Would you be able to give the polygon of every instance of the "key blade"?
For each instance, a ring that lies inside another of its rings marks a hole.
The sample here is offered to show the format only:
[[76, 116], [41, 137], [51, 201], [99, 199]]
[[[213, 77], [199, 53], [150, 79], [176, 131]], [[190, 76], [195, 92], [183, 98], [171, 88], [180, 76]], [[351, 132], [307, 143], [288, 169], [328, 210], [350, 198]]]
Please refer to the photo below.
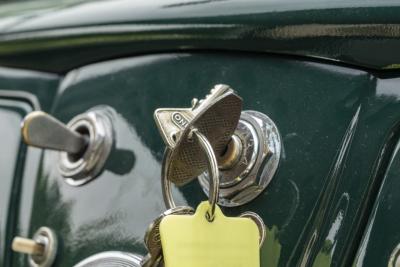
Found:
[[189, 140], [188, 136], [190, 132], [191, 128], [197, 128], [208, 140], [212, 146], [215, 154], [219, 156], [226, 148], [237, 126], [240, 116], [242, 108], [242, 98], [237, 95], [235, 91], [223, 87], [220, 91], [214, 91], [215, 93], [208, 96], [199, 106], [195, 107], [195, 116], [190, 122], [189, 126], [182, 131], [180, 137], [177, 141], [171, 155], [170, 164], [167, 175], [170, 181], [179, 186], [186, 184], [195, 178], [207, 169], [206, 159], [203, 154], [198, 144]]
[[199, 101], [197, 105], [193, 108], [193, 110], [196, 115], [202, 111], [202, 109], [206, 108], [219, 97], [223, 95], [232, 91], [233, 91], [228, 85], [222, 84], [217, 84], [211, 89], [209, 94], [203, 99]]
[[194, 116], [191, 108], [161, 108], [154, 111], [154, 118], [157, 126], [162, 137], [166, 145], [171, 148], [174, 148], [181, 135], [180, 134], [188, 125]]
[[48, 114], [40, 111], [35, 111], [28, 114], [24, 119], [21, 126], [21, 130], [23, 139], [26, 144], [32, 146], [44, 149], [49, 149], [68, 152], [68, 153], [77, 154], [81, 152], [86, 148], [87, 140], [81, 135], [76, 132], [71, 130], [64, 124]]

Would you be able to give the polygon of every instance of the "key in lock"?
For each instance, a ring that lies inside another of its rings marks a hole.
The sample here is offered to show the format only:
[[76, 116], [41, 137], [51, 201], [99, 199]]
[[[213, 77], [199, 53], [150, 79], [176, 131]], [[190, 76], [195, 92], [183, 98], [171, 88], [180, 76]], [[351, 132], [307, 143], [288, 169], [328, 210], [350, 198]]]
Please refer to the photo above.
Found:
[[274, 122], [265, 114], [255, 111], [242, 111], [242, 99], [228, 85], [216, 85], [204, 100], [193, 99], [191, 108], [167, 108], [157, 109], [154, 114], [157, 125], [170, 153], [165, 153], [164, 174], [173, 183], [178, 186], [184, 185], [197, 177], [205, 193], [209, 195], [208, 189], [210, 180], [210, 176], [206, 172], [206, 160], [197, 142], [193, 142], [190, 136], [191, 130], [196, 129], [204, 135], [210, 143], [218, 160], [220, 179], [219, 187], [220, 191], [218, 203], [224, 206], [239, 206], [249, 202], [256, 197], [265, 189], [272, 179], [278, 167], [282, 148], [280, 134]]
[[219, 155], [223, 153], [235, 130], [239, 119], [242, 108], [242, 100], [228, 85], [216, 85], [205, 99], [198, 101], [194, 98], [191, 108], [165, 109], [166, 108], [157, 109], [154, 114], [155, 120], [164, 141], [168, 147], [172, 150], [171, 161], [168, 177], [177, 185], [183, 185], [191, 181], [205, 171], [206, 167], [206, 160], [198, 144], [192, 141], [189, 135], [192, 129], [196, 128], [208, 139], [216, 154]]

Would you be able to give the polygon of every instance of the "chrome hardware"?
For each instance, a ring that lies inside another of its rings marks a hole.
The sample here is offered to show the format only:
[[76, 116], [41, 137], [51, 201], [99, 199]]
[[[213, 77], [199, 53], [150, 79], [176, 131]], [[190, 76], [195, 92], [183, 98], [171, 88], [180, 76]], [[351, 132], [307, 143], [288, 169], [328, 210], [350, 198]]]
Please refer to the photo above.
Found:
[[400, 244], [398, 244], [392, 252], [392, 253], [389, 259], [388, 266], [389, 267], [400, 267]]
[[231, 139], [222, 155], [218, 157], [218, 166], [221, 171], [233, 168], [238, 163], [241, 158], [243, 150], [243, 146], [242, 142], [238, 136], [234, 134], [233, 134]]
[[116, 266], [137, 267], [141, 267], [142, 257], [131, 253], [115, 251], [106, 251], [108, 252], [103, 252], [93, 255], [74, 265], [74, 267], [103, 267]]
[[[254, 135], [248, 134], [252, 131], [250, 130], [245, 134], [241, 131], [229, 132], [229, 139], [225, 140], [225, 146], [218, 150], [220, 157], [217, 161], [216, 151], [211, 142], [204, 133], [205, 132], [212, 138], [218, 138], [211, 133], [216, 126], [219, 130], [223, 129], [224, 121], [215, 122], [211, 119], [203, 122], [209, 126], [203, 125], [203, 131], [193, 126], [189, 126], [192, 122], [181, 113], [176, 118], [176, 110], [166, 109], [155, 111], [156, 122], [158, 118], [159, 129], [167, 145], [162, 163], [162, 189], [165, 205], [170, 212], [177, 208], [173, 199], [171, 188], [172, 183], [180, 185], [190, 181], [189, 176], [185, 176], [188, 172], [193, 172], [192, 168], [197, 168], [194, 172], [202, 169], [207, 170], [207, 179], [209, 203], [209, 208], [205, 214], [205, 219], [210, 223], [215, 220], [216, 203], [220, 198], [220, 189], [222, 189], [220, 179], [222, 177], [226, 178], [226, 184], [230, 185], [230, 179], [235, 175], [225, 176], [220, 176], [220, 169], [226, 172], [231, 172], [237, 168], [236, 173], [242, 174], [247, 169], [248, 165], [247, 158], [254, 161], [253, 165], [257, 163], [257, 159], [263, 155], [264, 147], [254, 146], [254, 143], [260, 143], [259, 138], [263, 138], [263, 132], [260, 128], [254, 129], [252, 125], [248, 126], [254, 131]], [[144, 259], [142, 263], [144, 267], [153, 266], [162, 262], [162, 256], [160, 253], [162, 249], [162, 245], [159, 239], [159, 229], [157, 225], [166, 215], [163, 214], [151, 224], [148, 232], [145, 238], [145, 242], [149, 249], [149, 253]], [[252, 212], [242, 213], [241, 217], [253, 220], [259, 230], [259, 240], [260, 248], [264, 241], [266, 233], [266, 229], [261, 217]], [[229, 104], [222, 102], [227, 99], [222, 98], [213, 104], [216, 106], [221, 105], [218, 116], [228, 118]], [[176, 132], [168, 128], [168, 120], [172, 121], [174, 117], [181, 123], [174, 125], [179, 128], [181, 125], [184, 131]], [[186, 163], [190, 169], [184, 174], [175, 170], [182, 167], [182, 162], [188, 158], [190, 159]], [[242, 115], [249, 121], [260, 127], [254, 117], [258, 116], [262, 118], [261, 114], [256, 113], [252, 116], [248, 115]], [[215, 90], [211, 92], [219, 96], [224, 97], [235, 94], [229, 89], [220, 93]], [[183, 151], [184, 145], [188, 145], [188, 150], [179, 157], [174, 156], [177, 149]], [[206, 102], [207, 99], [199, 101], [195, 99], [192, 102], [194, 108], [198, 107]], [[200, 161], [205, 161], [205, 167], [196, 164], [204, 164]], [[190, 111], [185, 115], [190, 118]], [[172, 140], [172, 147], [167, 144]], [[228, 124], [233, 122], [227, 118]], [[174, 175], [181, 175], [181, 177], [175, 177]], [[241, 103], [240, 98], [236, 96], [240, 100], [236, 103]], [[195, 149], [195, 153], [189, 149]], [[250, 123], [241, 121], [243, 124]], [[205, 107], [206, 111], [210, 110]], [[154, 236], [157, 238], [150, 238]]]
[[69, 129], [88, 136], [88, 145], [84, 153], [79, 158], [66, 152], [61, 152], [59, 162], [59, 170], [67, 183], [74, 186], [78, 186], [88, 182], [100, 174], [111, 151], [113, 143], [113, 130], [112, 119], [114, 111], [108, 107], [97, 107], [88, 111], [73, 118], [67, 125]]
[[56, 235], [54, 231], [47, 227], [41, 227], [34, 235], [32, 239], [30, 239], [19, 237], [14, 237], [12, 244], [12, 250], [16, 252], [28, 254], [30, 266], [35, 267], [50, 267], [53, 263], [55, 259], [57, 251], [57, 240]]
[[41, 111], [33, 111], [24, 118], [21, 128], [23, 139], [26, 144], [32, 146], [45, 149], [49, 149], [61, 151], [65, 151], [71, 154], [78, 154], [84, 151], [87, 145], [88, 141], [84, 136], [72, 130], [58, 120], [46, 113]]
[[259, 243], [261, 249], [266, 237], [266, 227], [262, 219], [258, 214], [253, 212], [248, 211], [239, 215], [239, 217], [246, 218], [248, 218], [254, 221], [256, 224], [259, 230]]
[[59, 170], [67, 183], [74, 186], [79, 186], [89, 181], [97, 176], [102, 170], [111, 150], [113, 142], [113, 130], [112, 123], [113, 109], [101, 105], [75, 117], [66, 125], [65, 125], [50, 115], [43, 112], [37, 111], [28, 114], [24, 119], [21, 128], [23, 139], [26, 144], [32, 146], [59, 151]]
[[[210, 210], [206, 213], [207, 220], [212, 221], [214, 217], [215, 207], [218, 199], [219, 191], [219, 174], [217, 161], [214, 153], [210, 143], [208, 142], [207, 138], [196, 129], [191, 132], [197, 138], [193, 140], [193, 142], [197, 141], [205, 156], [207, 165], [206, 167], [211, 178], [212, 183], [209, 184], [209, 192], [212, 192], [209, 196]], [[164, 154], [164, 159], [162, 165], [162, 172], [161, 176], [162, 184], [162, 191], [164, 199], [165, 204], [168, 210], [176, 207], [175, 203], [172, 196], [171, 187], [171, 182], [168, 176], [170, 172], [168, 171], [172, 164], [171, 156], [173, 151], [167, 148]]]
[[[219, 171], [219, 186], [218, 203], [223, 206], [238, 206], [247, 203], [255, 198], [268, 186], [278, 167], [282, 148], [280, 135], [276, 126], [272, 120], [264, 114], [256, 111], [245, 111], [241, 112], [242, 100], [228, 85], [217, 85], [204, 100], [192, 99], [192, 108], [180, 109], [156, 109], [154, 116], [159, 130], [169, 150], [165, 155], [168, 159], [168, 163], [163, 165], [163, 176], [167, 177], [173, 183], [179, 186], [187, 183], [197, 176], [204, 191], [208, 194], [209, 186], [209, 176], [206, 172], [207, 162], [198, 142], [194, 142], [190, 135], [194, 129], [203, 134], [204, 138], [208, 140], [217, 159]], [[170, 203], [167, 194], [164, 198], [168, 207]], [[167, 182], [164, 187], [169, 191], [169, 186]]]
[[207, 138], [216, 154], [219, 155], [225, 150], [226, 146], [229, 142], [238, 122], [242, 105], [242, 100], [228, 85], [216, 85], [205, 99], [198, 101], [194, 98], [191, 108], [181, 109], [157, 109], [154, 114], [155, 120], [163, 139], [167, 146], [172, 150], [171, 157], [171, 166], [168, 170], [171, 181], [179, 186], [189, 182], [206, 170], [207, 166], [206, 158], [204, 156], [198, 143], [188, 138], [191, 131], [195, 128]]
[[[276, 126], [272, 120], [266, 115], [256, 111], [243, 111], [236, 129], [234, 135], [240, 139], [242, 144], [242, 152], [239, 159], [236, 164], [232, 165], [230, 168], [220, 169], [220, 191], [218, 203], [223, 206], [233, 207], [242, 205], [249, 202], [259, 195], [267, 186], [272, 179], [278, 167], [282, 148], [280, 135]], [[205, 193], [208, 194], [209, 182], [208, 173], [204, 173], [199, 176], [199, 181]]]

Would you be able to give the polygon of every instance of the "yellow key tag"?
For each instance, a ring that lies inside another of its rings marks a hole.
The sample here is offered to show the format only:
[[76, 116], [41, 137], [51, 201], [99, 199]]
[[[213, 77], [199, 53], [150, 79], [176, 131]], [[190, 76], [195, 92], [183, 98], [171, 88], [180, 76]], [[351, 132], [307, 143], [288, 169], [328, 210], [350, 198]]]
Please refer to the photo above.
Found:
[[195, 215], [171, 215], [164, 218], [161, 222], [160, 227], [160, 231], [165, 267], [260, 267], [259, 250], [259, 232], [257, 226], [252, 220], [247, 218], [227, 217], [224, 215], [218, 206], [216, 206], [214, 221], [210, 222], [204, 217], [210, 206], [209, 202], [203, 202], [198, 206]]

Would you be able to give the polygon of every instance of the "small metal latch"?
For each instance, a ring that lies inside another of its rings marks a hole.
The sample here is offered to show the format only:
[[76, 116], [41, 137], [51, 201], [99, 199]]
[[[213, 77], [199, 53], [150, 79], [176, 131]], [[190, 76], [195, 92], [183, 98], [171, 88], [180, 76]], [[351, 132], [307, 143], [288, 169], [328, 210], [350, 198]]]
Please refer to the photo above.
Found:
[[25, 143], [31, 146], [45, 149], [49, 149], [61, 151], [64, 151], [71, 154], [78, 155], [84, 152], [88, 144], [88, 138], [85, 136], [77, 132], [70, 129], [64, 124], [48, 114], [41, 111], [35, 111], [30, 113], [24, 118], [21, 129], [23, 138]]
[[41, 227], [34, 235], [32, 239], [29, 239], [21, 237], [14, 237], [12, 244], [12, 250], [15, 252], [27, 254], [29, 255], [29, 260], [30, 266], [35, 267], [49, 267], [53, 264], [56, 257], [57, 249], [57, 240], [56, 235], [53, 230], [47, 227]]
[[108, 157], [112, 147], [113, 141], [113, 130], [112, 123], [113, 109], [103, 106], [97, 107], [75, 117], [66, 125], [56, 119], [50, 115], [43, 112], [37, 111], [28, 114], [24, 119], [21, 129], [24, 142], [28, 145], [45, 149], [55, 150], [59, 151], [59, 170], [67, 183], [74, 186], [79, 186], [91, 180], [100, 174]]

